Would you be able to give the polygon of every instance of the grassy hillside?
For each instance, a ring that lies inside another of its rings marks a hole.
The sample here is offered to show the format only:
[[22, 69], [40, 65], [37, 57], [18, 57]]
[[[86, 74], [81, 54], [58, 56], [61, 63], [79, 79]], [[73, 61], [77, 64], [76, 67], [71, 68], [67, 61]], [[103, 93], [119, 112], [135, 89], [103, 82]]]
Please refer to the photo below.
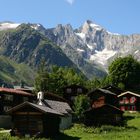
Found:
[[3, 56], [0, 56], [0, 79], [6, 82], [7, 83], [11, 84], [15, 83], [13, 84], [18, 84], [22, 81], [23, 81], [27, 84], [29, 85], [33, 85], [35, 72], [28, 66], [22, 63], [23, 64], [18, 64], [11, 60]]

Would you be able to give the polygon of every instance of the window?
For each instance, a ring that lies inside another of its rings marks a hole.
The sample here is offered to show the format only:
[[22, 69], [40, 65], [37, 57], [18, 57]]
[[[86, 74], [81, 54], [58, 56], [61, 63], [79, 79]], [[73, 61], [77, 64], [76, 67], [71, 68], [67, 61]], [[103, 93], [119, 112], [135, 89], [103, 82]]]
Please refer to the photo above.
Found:
[[120, 110], [125, 111], [125, 107], [123, 105], [122, 107], [121, 105]]
[[136, 111], [136, 106], [132, 106], [131, 109], [132, 111]]
[[132, 109], [131, 108], [130, 106], [127, 106], [127, 109], [128, 111]]
[[4, 95], [4, 100], [11, 101], [13, 101], [13, 95]]
[[72, 89], [71, 88], [67, 88], [66, 91], [67, 93], [71, 93], [72, 91]]
[[127, 103], [128, 105], [129, 101], [127, 97], [123, 97], [123, 100], [126, 105]]
[[135, 98], [134, 96], [130, 98], [130, 103], [135, 103], [136, 101], [136, 96]]
[[82, 89], [80, 88], [78, 88], [77, 91], [77, 93], [82, 93]]
[[5, 112], [9, 110], [10, 108], [11, 110], [11, 106], [4, 106], [4, 110]]
[[28, 97], [23, 97], [23, 101], [26, 102], [24, 101], [28, 101]]

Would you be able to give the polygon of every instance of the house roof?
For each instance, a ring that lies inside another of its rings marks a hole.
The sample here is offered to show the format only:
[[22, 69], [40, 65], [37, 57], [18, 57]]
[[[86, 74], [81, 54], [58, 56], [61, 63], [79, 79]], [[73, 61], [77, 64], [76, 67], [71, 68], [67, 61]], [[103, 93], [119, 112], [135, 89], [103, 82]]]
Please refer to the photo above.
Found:
[[125, 91], [127, 92], [124, 92], [117, 96], [120, 97], [124, 95], [129, 94], [139, 97], [140, 97], [140, 94], [135, 93], [130, 91]]
[[45, 98], [46, 98], [50, 100], [60, 101], [65, 102], [67, 102], [67, 100], [60, 96], [50, 92], [45, 92], [45, 96], [44, 94]]
[[112, 85], [109, 85], [104, 87], [101, 89], [105, 89], [110, 91], [118, 95], [119, 94], [120, 94], [125, 91], [117, 87]]
[[0, 87], [0, 93], [4, 93], [13, 94], [27, 96], [35, 96], [33, 94], [23, 91], [10, 88], [6, 88]]
[[45, 104], [47, 105], [51, 108], [58, 111], [63, 114], [67, 114], [72, 113], [72, 110], [68, 104], [69, 103], [57, 101], [49, 100], [44, 100]]
[[87, 93], [89, 94], [86, 95], [91, 96], [93, 94], [95, 93], [93, 92], [99, 91], [105, 94], [112, 95], [116, 96], [116, 94], [108, 90], [100, 88], [96, 89], [94, 89]]
[[30, 106], [34, 108], [43, 113], [48, 113], [58, 115], [63, 116], [63, 114], [59, 112], [58, 111], [51, 108], [43, 105], [39, 105], [29, 102], [25, 102], [23, 103], [18, 105], [14, 107], [7, 111], [8, 114], [11, 114], [16, 111], [26, 106]]

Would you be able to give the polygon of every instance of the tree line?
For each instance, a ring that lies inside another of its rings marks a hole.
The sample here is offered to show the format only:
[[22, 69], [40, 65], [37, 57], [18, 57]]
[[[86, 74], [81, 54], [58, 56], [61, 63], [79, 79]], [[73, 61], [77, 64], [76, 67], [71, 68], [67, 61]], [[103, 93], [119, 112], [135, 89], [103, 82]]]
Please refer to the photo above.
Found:
[[74, 84], [83, 86], [90, 90], [91, 89], [103, 87], [110, 84], [120, 88], [123, 89], [127, 90], [137, 88], [139, 89], [140, 83], [140, 62], [139, 62], [132, 56], [131, 55], [124, 57], [120, 57], [116, 59], [112, 62], [108, 68], [108, 74], [107, 76], [100, 79], [96, 77], [94, 77], [91, 79], [86, 79], [86, 78], [82, 73], [78, 73], [72, 68], [64, 67], [52, 66], [49, 70], [46, 66], [45, 61], [42, 61], [42, 62], [38, 70], [37, 74], [35, 78], [35, 89], [38, 91], [47, 91], [52, 92], [56, 94], [61, 95], [63, 91], [62, 91], [64, 87], [70, 85]]

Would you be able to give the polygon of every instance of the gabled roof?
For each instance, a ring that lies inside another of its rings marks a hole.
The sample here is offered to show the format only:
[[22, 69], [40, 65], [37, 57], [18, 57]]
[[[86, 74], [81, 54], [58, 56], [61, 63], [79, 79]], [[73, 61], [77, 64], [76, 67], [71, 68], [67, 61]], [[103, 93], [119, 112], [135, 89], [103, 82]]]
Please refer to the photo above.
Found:
[[67, 100], [60, 96], [56, 94], [49, 92], [45, 92], [45, 96], [44, 94], [45, 98], [46, 98], [50, 100], [60, 101], [65, 102], [67, 102]]
[[0, 87], [0, 93], [4, 93], [13, 94], [27, 96], [35, 96], [33, 94], [23, 91], [10, 88], [6, 88]]
[[109, 85], [104, 87], [101, 89], [105, 89], [110, 91], [113, 92], [118, 95], [119, 94], [120, 94], [125, 91], [117, 87], [112, 85]]
[[26, 106], [29, 106], [34, 108], [39, 111], [43, 113], [48, 113], [58, 115], [63, 116], [63, 114], [59, 112], [58, 111], [46, 106], [40, 105], [35, 104], [30, 102], [25, 102], [23, 103], [18, 105], [14, 107], [7, 111], [8, 114], [11, 114], [16, 111]]
[[124, 92], [117, 96], [120, 97], [124, 95], [129, 94], [139, 97], [140, 97], [140, 94], [135, 93], [130, 91], [125, 91], [127, 92]]
[[96, 89], [94, 89], [87, 93], [89, 94], [86, 95], [91, 96], [93, 94], [95, 93], [93, 92], [99, 91], [103, 93], [104, 94], [108, 95], [112, 95], [116, 96], [116, 94], [108, 90], [100, 88]]
[[44, 100], [45, 104], [49, 106], [51, 108], [58, 111], [63, 114], [73, 113], [72, 112], [72, 110], [68, 104], [69, 103], [57, 101], [49, 100]]

